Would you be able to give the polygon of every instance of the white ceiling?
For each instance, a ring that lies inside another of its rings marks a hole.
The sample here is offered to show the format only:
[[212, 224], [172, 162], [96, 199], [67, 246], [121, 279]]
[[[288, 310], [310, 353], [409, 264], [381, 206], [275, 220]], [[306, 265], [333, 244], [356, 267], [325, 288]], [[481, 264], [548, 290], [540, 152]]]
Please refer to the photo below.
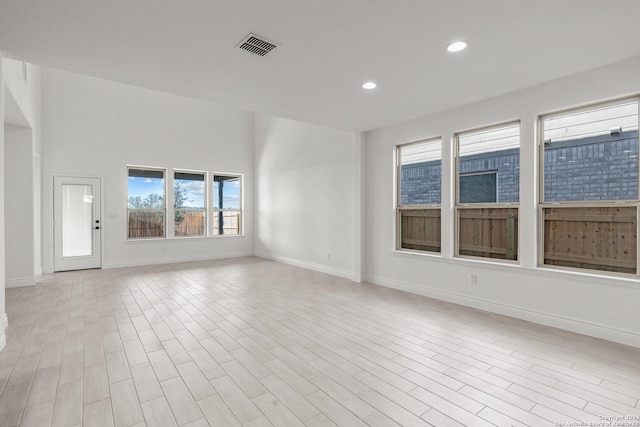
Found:
[[[0, 0], [0, 48], [6, 56], [75, 72], [350, 131], [370, 130], [640, 55], [640, 0], [187, 0], [108, 0], [96, 1], [66, 0]], [[282, 45], [264, 59], [234, 47], [250, 31]], [[446, 43], [456, 39], [468, 40], [470, 48], [456, 55], [445, 52]], [[374, 79], [379, 85], [373, 92], [361, 89], [362, 82]]]

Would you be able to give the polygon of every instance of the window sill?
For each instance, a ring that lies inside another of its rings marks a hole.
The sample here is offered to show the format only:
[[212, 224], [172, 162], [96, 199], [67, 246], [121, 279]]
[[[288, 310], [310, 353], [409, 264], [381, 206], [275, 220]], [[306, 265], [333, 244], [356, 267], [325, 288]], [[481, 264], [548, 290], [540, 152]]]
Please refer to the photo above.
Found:
[[394, 255], [412, 257], [423, 257], [430, 258], [443, 259], [441, 252], [433, 252], [423, 251], [404, 249], [393, 249], [392, 252]]
[[131, 243], [140, 242], [144, 242], [167, 241], [175, 241], [198, 240], [216, 239], [229, 238], [242, 238], [247, 236], [244, 234], [239, 234], [237, 235], [223, 235], [201, 236], [195, 236], [173, 237], [144, 238], [132, 239], [125, 239], [125, 242], [133, 242]]

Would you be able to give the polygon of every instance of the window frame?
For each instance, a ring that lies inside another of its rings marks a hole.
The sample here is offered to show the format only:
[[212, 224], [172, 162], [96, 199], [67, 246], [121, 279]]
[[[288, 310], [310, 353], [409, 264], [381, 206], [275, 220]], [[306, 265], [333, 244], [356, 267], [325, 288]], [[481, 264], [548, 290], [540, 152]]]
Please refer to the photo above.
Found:
[[[492, 262], [516, 265], [520, 265], [520, 254], [519, 223], [515, 230], [516, 232], [516, 252], [517, 256], [515, 260], [471, 255], [460, 254], [460, 214], [462, 210], [483, 209], [517, 209], [519, 218], [520, 214], [520, 193], [518, 193], [518, 202], [495, 202], [473, 203], [460, 203], [460, 137], [469, 134], [475, 134], [502, 128], [506, 128], [514, 126], [518, 126], [518, 154], [520, 157], [522, 141], [522, 119], [517, 119], [466, 130], [453, 133], [453, 162], [454, 184], [454, 257], [457, 258], [479, 260], [486, 262]], [[498, 196], [499, 177], [496, 170], [496, 199]], [[518, 172], [518, 188], [520, 188], [521, 177]]]
[[[132, 165], [126, 165], [127, 171], [127, 185], [126, 214], [126, 223], [125, 232], [127, 241], [138, 241], [157, 240], [168, 239], [168, 216], [167, 183], [167, 168], [150, 166]], [[163, 175], [163, 192], [162, 196], [164, 201], [164, 209], [150, 208], [129, 208], [129, 186], [130, 170], [135, 170], [156, 171], [160, 171]], [[164, 214], [163, 234], [162, 236], [148, 237], [129, 237], [129, 229], [130, 213], [132, 210], [137, 211], [158, 211], [163, 210]]]
[[405, 205], [401, 204], [402, 172], [402, 166], [401, 149], [409, 146], [436, 142], [440, 142], [440, 157], [439, 157], [441, 168], [440, 181], [441, 185], [440, 196], [442, 202], [442, 183], [443, 137], [437, 136], [396, 145], [395, 152], [395, 179], [396, 183], [395, 188], [395, 221], [396, 225], [395, 230], [395, 242], [394, 249], [398, 251], [440, 256], [442, 252], [442, 229], [440, 233], [440, 250], [436, 251], [406, 248], [402, 248], [402, 213], [406, 211], [428, 210], [439, 211], [441, 220], [442, 210], [442, 203], [422, 204], [409, 204]]
[[[176, 168], [172, 170], [173, 174], [172, 183], [172, 193], [173, 195], [172, 200], [171, 217], [172, 219], [171, 224], [173, 225], [172, 230], [172, 237], [178, 239], [183, 239], [204, 238], [209, 237], [209, 222], [210, 212], [208, 200], [209, 200], [208, 171]], [[175, 179], [176, 173], [181, 173], [203, 175], [204, 183], [204, 204], [203, 208], [182, 208], [179, 210], [196, 211], [205, 213], [204, 228], [204, 234], [200, 235], [191, 235], [177, 236], [175, 233], [175, 217], [177, 209], [175, 207]]]
[[[215, 238], [222, 237], [233, 237], [244, 236], [244, 221], [245, 217], [244, 210], [244, 174], [239, 173], [219, 172], [212, 172], [210, 181], [211, 189], [209, 200], [209, 206], [211, 207], [210, 236]], [[240, 182], [239, 207], [238, 209], [220, 208], [215, 208], [214, 193], [214, 185], [216, 176], [221, 176], [235, 178], [239, 178]], [[239, 214], [238, 227], [239, 229], [237, 234], [215, 234], [216, 227], [215, 224], [216, 218], [221, 211], [224, 216], [224, 212], [238, 212]]]
[[[638, 143], [640, 147], [640, 95], [636, 95], [598, 102], [594, 102], [571, 108], [566, 108], [543, 114], [538, 114], [536, 124], [538, 151], [538, 185], [537, 222], [538, 228], [537, 239], [537, 260], [536, 264], [538, 268], [561, 271], [567, 271], [586, 274], [608, 275], [622, 277], [640, 277], [640, 238], [637, 234], [640, 229], [640, 157], [638, 163], [638, 199], [578, 201], [545, 201], [545, 134], [545, 119], [562, 116], [572, 113], [581, 113], [599, 108], [621, 104], [634, 101], [638, 103], [639, 112], [638, 117]], [[549, 264], [545, 264], [545, 233], [545, 221], [544, 210], [550, 208], [599, 208], [617, 207], [636, 207], [636, 273], [614, 272], [603, 270], [565, 266]]]

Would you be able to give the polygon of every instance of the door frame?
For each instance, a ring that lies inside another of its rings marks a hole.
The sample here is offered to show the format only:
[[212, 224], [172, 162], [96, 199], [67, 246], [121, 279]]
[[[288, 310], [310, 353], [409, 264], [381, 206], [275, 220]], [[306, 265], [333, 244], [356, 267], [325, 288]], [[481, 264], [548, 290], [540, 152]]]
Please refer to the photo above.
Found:
[[97, 269], [102, 269], [104, 264], [104, 235], [103, 231], [104, 227], [104, 178], [100, 176], [70, 173], [53, 173], [49, 174], [50, 184], [49, 188], [50, 192], [49, 198], [50, 202], [50, 229], [51, 237], [49, 250], [51, 255], [51, 268], [50, 272], [65, 271], [75, 271], [73, 270], [56, 270], [56, 240], [55, 223], [56, 219], [55, 182], [56, 178], [63, 178], [86, 179], [98, 180], [100, 187], [100, 192], [99, 196], [100, 206], [99, 212], [100, 220], [100, 242], [98, 248], [100, 253], [98, 258], [100, 265]]

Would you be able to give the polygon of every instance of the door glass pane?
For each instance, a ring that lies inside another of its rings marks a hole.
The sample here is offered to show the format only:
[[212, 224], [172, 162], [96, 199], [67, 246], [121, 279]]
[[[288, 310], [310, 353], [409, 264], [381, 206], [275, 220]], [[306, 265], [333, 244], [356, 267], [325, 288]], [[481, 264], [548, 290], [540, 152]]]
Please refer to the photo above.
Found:
[[93, 255], [93, 223], [93, 194], [91, 185], [78, 185], [62, 184], [62, 257], [87, 256]]

